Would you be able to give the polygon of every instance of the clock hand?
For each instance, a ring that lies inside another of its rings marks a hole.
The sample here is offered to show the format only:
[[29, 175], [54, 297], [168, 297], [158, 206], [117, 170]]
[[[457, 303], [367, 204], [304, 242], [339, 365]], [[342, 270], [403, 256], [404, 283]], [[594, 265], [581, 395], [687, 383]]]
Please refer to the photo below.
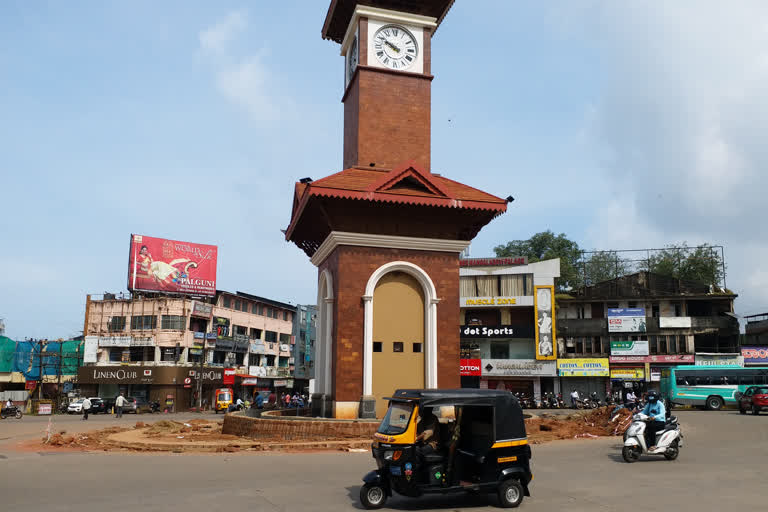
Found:
[[399, 53], [400, 51], [400, 49], [396, 46], [387, 40], [385, 40], [385, 44], [389, 46], [391, 48], [396, 52]]

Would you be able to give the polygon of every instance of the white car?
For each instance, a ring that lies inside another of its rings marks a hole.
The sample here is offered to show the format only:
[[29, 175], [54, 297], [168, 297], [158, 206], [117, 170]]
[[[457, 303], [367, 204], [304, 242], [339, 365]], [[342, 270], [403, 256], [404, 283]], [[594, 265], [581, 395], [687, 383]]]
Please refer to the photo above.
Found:
[[[81, 398], [70, 403], [67, 409], [67, 414], [82, 414], [82, 405], [85, 399]], [[88, 398], [93, 402], [97, 398]]]
[[84, 399], [77, 399], [69, 404], [67, 411], [68, 414], [82, 413], [82, 406]]

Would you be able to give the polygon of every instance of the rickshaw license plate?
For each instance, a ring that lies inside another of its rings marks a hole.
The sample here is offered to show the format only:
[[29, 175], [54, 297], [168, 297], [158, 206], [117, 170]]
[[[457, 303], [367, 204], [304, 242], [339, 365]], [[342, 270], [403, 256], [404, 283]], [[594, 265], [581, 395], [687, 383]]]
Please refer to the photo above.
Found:
[[399, 466], [390, 466], [390, 470], [391, 474], [397, 476], [401, 476], [402, 474], [402, 468]]

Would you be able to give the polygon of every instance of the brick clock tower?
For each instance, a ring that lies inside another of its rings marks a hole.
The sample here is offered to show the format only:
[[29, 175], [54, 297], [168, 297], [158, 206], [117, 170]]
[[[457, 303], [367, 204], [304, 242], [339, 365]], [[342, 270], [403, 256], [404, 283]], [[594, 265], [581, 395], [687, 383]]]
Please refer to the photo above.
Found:
[[[340, 418], [381, 417], [387, 406], [385, 399], [397, 388], [459, 388], [459, 255], [485, 224], [506, 211], [507, 201], [430, 171], [431, 39], [453, 2], [449, 0], [332, 0], [322, 31], [323, 37], [339, 43], [344, 61], [344, 141], [343, 170], [314, 182], [307, 178], [296, 183], [290, 223], [285, 237], [304, 251], [318, 268], [318, 315], [315, 366], [316, 381], [313, 405], [315, 415]], [[471, 176], [477, 169], [457, 169], [457, 173]]]

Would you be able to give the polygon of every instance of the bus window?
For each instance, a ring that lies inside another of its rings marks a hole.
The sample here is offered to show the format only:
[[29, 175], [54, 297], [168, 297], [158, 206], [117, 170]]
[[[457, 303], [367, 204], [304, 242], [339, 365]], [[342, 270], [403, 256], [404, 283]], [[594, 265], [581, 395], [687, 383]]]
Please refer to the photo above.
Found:
[[676, 378], [676, 385], [679, 386], [687, 386], [689, 385], [688, 381], [686, 377], [678, 375]]
[[750, 385], [754, 384], [754, 377], [750, 375], [741, 375], [739, 378], [739, 384], [742, 385]]

